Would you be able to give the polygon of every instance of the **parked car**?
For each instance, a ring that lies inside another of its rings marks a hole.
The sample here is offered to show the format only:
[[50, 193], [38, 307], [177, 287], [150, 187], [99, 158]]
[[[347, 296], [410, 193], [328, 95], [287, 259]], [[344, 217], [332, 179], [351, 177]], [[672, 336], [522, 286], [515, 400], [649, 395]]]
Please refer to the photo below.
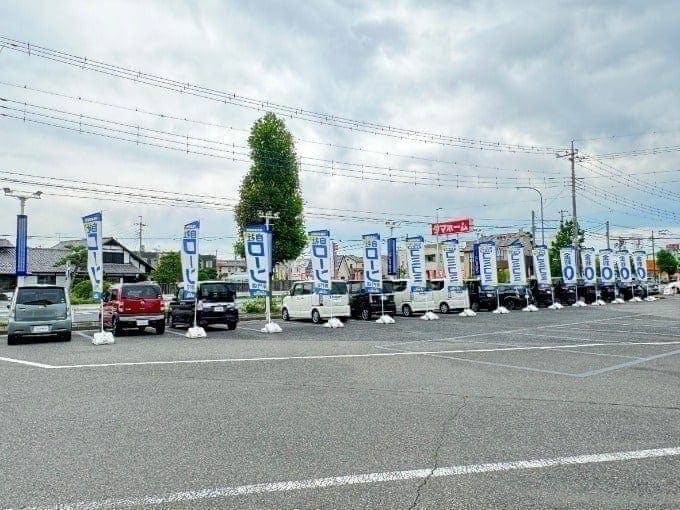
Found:
[[465, 309], [467, 304], [464, 290], [460, 291], [448, 290], [444, 279], [434, 279], [427, 282], [428, 288], [432, 293], [432, 298], [436, 305], [436, 307], [442, 314], [446, 314], [453, 310], [461, 310]]
[[554, 295], [553, 291], [554, 291], [553, 285], [548, 283], [543, 283], [539, 284], [534, 278], [529, 281], [529, 287], [536, 301], [536, 306], [543, 307], [547, 307], [553, 304]]
[[389, 287], [393, 291], [396, 311], [405, 317], [409, 317], [416, 313], [423, 313], [437, 309], [438, 305], [431, 289], [424, 287], [428, 290], [417, 292], [411, 292], [411, 282], [407, 279], [392, 280], [385, 281], [384, 286]]
[[612, 284], [602, 285], [598, 286], [598, 291], [600, 299], [606, 302], [612, 302], [617, 296], [617, 289], [616, 285]]
[[663, 294], [666, 295], [676, 295], [680, 294], [680, 281], [674, 281], [669, 283], [665, 286]]
[[233, 284], [218, 280], [198, 281], [196, 298], [184, 299], [185, 292], [183, 286], [180, 286], [174, 299], [170, 302], [169, 321], [172, 328], [182, 325], [189, 327], [193, 325], [195, 312], [197, 326], [204, 327], [215, 324], [225, 324], [230, 331], [235, 329], [239, 319], [239, 312], [235, 305], [235, 298], [236, 294]]
[[[379, 294], [366, 292], [363, 281], [348, 281], [347, 285], [349, 296], [350, 316], [364, 320], [370, 320], [372, 316], [384, 314], [392, 315], [396, 314], [396, 308], [393, 294], [385, 292]], [[385, 291], [385, 283], [383, 283], [383, 291]]]
[[19, 287], [15, 290], [9, 304], [8, 329], [7, 344], [12, 345], [17, 344], [23, 339], [31, 337], [45, 337], [54, 336], [63, 341], [70, 341], [72, 337], [72, 311], [67, 293], [64, 287], [53, 285], [29, 285]]
[[480, 280], [468, 280], [465, 282], [469, 292], [470, 302], [470, 307], [474, 312], [483, 309], [491, 311], [496, 309], [499, 303], [510, 310], [515, 310], [523, 308], [530, 304], [535, 304], [536, 302], [529, 287], [520, 287], [503, 284], [498, 285], [495, 290], [487, 289], [482, 289]]
[[154, 328], [157, 334], [163, 334], [165, 330], [165, 311], [160, 286], [152, 282], [144, 282], [140, 283], [125, 283], [112, 285], [103, 296], [103, 324], [105, 328], [111, 328], [115, 337], [123, 334], [124, 329], [136, 328], [142, 333], [148, 325]]
[[302, 281], [293, 283], [290, 293], [284, 297], [281, 311], [283, 320], [298, 319], [311, 319], [316, 325], [332, 316], [341, 320], [347, 320], [351, 315], [350, 311], [347, 281], [335, 280], [331, 282], [331, 295], [321, 295], [313, 293], [313, 281]]

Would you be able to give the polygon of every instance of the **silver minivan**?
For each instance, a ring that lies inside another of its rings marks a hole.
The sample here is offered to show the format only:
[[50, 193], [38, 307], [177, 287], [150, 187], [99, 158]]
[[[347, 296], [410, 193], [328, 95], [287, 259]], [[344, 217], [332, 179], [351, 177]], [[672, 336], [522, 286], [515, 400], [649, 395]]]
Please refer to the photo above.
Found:
[[33, 337], [54, 336], [63, 341], [70, 341], [72, 333], [72, 313], [68, 295], [64, 287], [52, 285], [27, 285], [16, 288], [9, 305], [8, 332], [7, 340], [9, 345], [17, 344], [22, 338]]

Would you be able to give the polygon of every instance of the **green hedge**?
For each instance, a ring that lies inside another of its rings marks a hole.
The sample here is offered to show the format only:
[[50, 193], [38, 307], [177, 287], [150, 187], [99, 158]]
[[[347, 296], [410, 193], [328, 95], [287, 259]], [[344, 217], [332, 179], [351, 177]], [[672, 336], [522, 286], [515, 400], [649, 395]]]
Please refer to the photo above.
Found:
[[[242, 311], [246, 313], [256, 314], [257, 313], [265, 313], [265, 298], [252, 298], [245, 301], [242, 307]], [[272, 300], [272, 313], [280, 311], [281, 307], [282, 298], [278, 297], [274, 297]]]

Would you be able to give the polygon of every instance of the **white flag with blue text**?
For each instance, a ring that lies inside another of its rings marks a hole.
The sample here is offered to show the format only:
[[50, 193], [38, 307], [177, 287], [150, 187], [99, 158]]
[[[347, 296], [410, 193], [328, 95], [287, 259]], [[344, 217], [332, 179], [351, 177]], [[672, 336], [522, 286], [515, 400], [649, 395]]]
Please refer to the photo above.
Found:
[[103, 289], [103, 257], [102, 234], [102, 213], [98, 212], [86, 216], [82, 218], [84, 228], [86, 237], [87, 259], [87, 270], [92, 285], [93, 299], [100, 299]]
[[513, 243], [507, 247], [507, 253], [509, 273], [509, 283], [513, 286], [526, 286], [526, 267], [524, 255], [524, 249], [522, 243]]
[[424, 241], [422, 236], [416, 236], [414, 237], [407, 237], [406, 241], [406, 245], [408, 268], [411, 285], [411, 292], [422, 292], [426, 291], [426, 279], [424, 263]]
[[534, 248], [533, 254], [534, 272], [538, 284], [551, 284], [551, 273], [548, 248], [544, 245], [539, 245]]
[[618, 268], [620, 281], [626, 283], [632, 283], [632, 276], [630, 262], [630, 253], [626, 250], [621, 250], [616, 253], [616, 261]]
[[560, 249], [560, 256], [562, 273], [562, 277], [565, 284], [573, 284], [577, 282], [576, 267], [576, 258], [574, 246], [568, 246]]
[[314, 278], [314, 293], [319, 294], [331, 294], [331, 281], [333, 274], [331, 242], [329, 230], [318, 230], [309, 232], [311, 247], [312, 270]]
[[615, 283], [614, 262], [614, 257], [612, 249], [602, 249], [599, 251], [600, 269], [601, 283], [605, 285], [613, 284]]
[[362, 236], [364, 247], [364, 287], [367, 292], [374, 293], [382, 293], [382, 275], [381, 252], [381, 242], [379, 234], [375, 233], [373, 234], [367, 234]]
[[646, 282], [647, 278], [647, 266], [646, 268], [647, 255], [644, 250], [638, 250], [633, 252], [633, 257], [635, 269], [637, 280], [641, 281]]
[[595, 252], [595, 248], [581, 248], [581, 254], [582, 270], [583, 278], [585, 285], [596, 285], [596, 273]]
[[249, 283], [249, 292], [251, 296], [266, 296], [269, 292], [269, 275], [272, 269], [272, 234], [267, 229], [266, 225], [253, 225], [247, 226], [244, 230], [244, 245]]
[[194, 299], [196, 296], [199, 266], [199, 237], [200, 221], [196, 220], [184, 225], [184, 230], [182, 239], [180, 256], [184, 288], [183, 299]]
[[442, 242], [444, 253], [444, 269], [447, 289], [450, 291], [455, 290], [459, 290], [463, 285], [463, 280], [460, 265], [460, 246], [457, 239], [450, 239]]
[[491, 241], [478, 243], [478, 247], [481, 283], [482, 289], [489, 288], [495, 288], [498, 283], [497, 267], [496, 248], [495, 243]]

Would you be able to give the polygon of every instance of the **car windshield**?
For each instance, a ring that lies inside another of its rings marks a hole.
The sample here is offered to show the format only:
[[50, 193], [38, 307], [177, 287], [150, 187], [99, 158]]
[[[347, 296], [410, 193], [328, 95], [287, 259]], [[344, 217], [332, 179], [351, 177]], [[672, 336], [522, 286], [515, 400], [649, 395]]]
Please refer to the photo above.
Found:
[[383, 281], [383, 293], [389, 293], [400, 292], [406, 290], [407, 285], [407, 281], [392, 281], [386, 280], [388, 281]]
[[223, 301], [232, 302], [234, 301], [235, 293], [232, 285], [225, 283], [221, 283], [205, 283], [200, 286], [200, 298], [211, 301]]
[[135, 286], [123, 287], [121, 294], [122, 298], [129, 299], [153, 299], [157, 298], [161, 296], [161, 291], [159, 287], [152, 285], [137, 285]]
[[16, 303], [20, 305], [51, 305], [64, 303], [66, 302], [65, 293], [63, 288], [19, 288]]
[[363, 290], [363, 282], [353, 281], [352, 282], [348, 282], [347, 285], [350, 294], [354, 294], [361, 293]]
[[332, 282], [331, 285], [331, 294], [338, 295], [342, 294], [346, 294], [348, 293], [347, 286], [346, 282]]

